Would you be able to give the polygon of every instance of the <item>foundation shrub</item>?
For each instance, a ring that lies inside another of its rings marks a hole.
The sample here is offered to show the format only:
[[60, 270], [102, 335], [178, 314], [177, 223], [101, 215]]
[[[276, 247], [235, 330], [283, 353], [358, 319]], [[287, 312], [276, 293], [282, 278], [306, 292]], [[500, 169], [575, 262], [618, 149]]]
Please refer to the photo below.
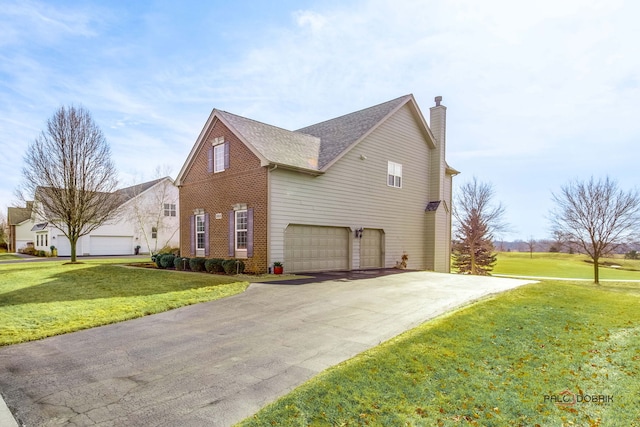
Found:
[[207, 259], [205, 263], [205, 268], [207, 272], [212, 273], [222, 273], [224, 272], [224, 268], [222, 267], [223, 259], [215, 258], [211, 259]]
[[222, 267], [224, 268], [224, 272], [231, 275], [238, 274], [243, 274], [245, 267], [245, 263], [241, 260], [233, 259], [229, 259], [222, 262]]
[[176, 257], [174, 260], [174, 267], [179, 271], [188, 271], [190, 268], [190, 259], [185, 257]]
[[167, 254], [158, 255], [161, 256], [160, 260], [160, 264], [161, 268], [167, 269], [168, 268], [174, 268], [174, 261], [176, 257], [173, 253], [165, 253]]
[[191, 271], [198, 272], [202, 272], [206, 271], [205, 266], [206, 259], [204, 258], [198, 257], [194, 257], [189, 260], [189, 266], [191, 270]]

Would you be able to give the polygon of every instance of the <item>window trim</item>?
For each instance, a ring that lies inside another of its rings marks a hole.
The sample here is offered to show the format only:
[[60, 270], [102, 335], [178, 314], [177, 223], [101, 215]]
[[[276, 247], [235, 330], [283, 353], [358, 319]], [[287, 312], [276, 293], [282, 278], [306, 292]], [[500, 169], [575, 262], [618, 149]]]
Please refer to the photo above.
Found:
[[225, 143], [221, 143], [223, 144], [218, 144], [213, 146], [213, 173], [217, 173], [225, 171]]
[[[235, 218], [234, 219], [234, 227], [235, 251], [247, 251], [249, 246], [248, 231], [249, 222], [248, 213], [248, 209], [243, 209], [234, 211]], [[245, 247], [241, 249], [238, 245], [239, 239], [239, 233], [244, 233], [245, 238], [244, 239], [245, 243]], [[246, 228], [239, 228], [240, 221], [239, 220], [239, 214], [245, 214], [244, 223]]]
[[167, 217], [176, 217], [177, 213], [176, 203], [164, 203], [164, 216]]
[[387, 182], [387, 186], [394, 188], [402, 188], [403, 181], [402, 174], [402, 164], [390, 161], [388, 161]]

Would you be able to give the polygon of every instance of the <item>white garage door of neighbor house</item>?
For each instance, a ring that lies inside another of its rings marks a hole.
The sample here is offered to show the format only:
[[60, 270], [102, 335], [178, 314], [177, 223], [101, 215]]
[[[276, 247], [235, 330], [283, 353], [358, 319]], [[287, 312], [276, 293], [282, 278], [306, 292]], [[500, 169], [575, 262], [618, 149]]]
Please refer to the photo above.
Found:
[[133, 236], [92, 236], [90, 238], [90, 255], [129, 255], [134, 253], [133, 246]]
[[364, 229], [362, 235], [360, 246], [360, 268], [379, 268], [383, 267], [382, 262], [383, 250], [383, 234], [382, 230], [376, 229]]
[[287, 272], [303, 272], [345, 270], [349, 269], [349, 238], [350, 234], [348, 228], [301, 225], [289, 225], [285, 231], [285, 254], [284, 267]]
[[59, 256], [71, 256], [71, 250], [70, 243], [67, 237], [62, 234], [56, 236], [56, 240], [51, 242], [56, 248]]

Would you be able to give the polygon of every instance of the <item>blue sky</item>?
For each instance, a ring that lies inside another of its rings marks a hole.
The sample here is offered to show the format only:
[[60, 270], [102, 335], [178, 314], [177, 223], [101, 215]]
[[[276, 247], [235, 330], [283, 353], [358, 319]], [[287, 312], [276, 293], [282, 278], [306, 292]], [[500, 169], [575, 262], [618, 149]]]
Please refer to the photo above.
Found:
[[15, 203], [14, 189], [20, 184], [24, 150], [44, 127], [47, 119], [62, 105], [81, 105], [89, 110], [109, 141], [123, 186], [154, 178], [154, 169], [164, 165], [176, 176], [213, 107], [288, 129], [295, 129], [412, 93], [426, 116], [437, 94], [447, 107], [447, 162], [463, 173], [455, 178], [459, 185], [474, 177], [494, 185], [496, 201], [503, 202], [512, 231], [505, 239], [547, 238], [551, 193], [570, 180], [609, 175], [626, 189], [636, 186], [640, 135], [640, 50], [639, 1], [560, 0], [531, 2], [458, 0], [266, 1], [136, 1], [130, 2], [0, 1], [0, 210]]

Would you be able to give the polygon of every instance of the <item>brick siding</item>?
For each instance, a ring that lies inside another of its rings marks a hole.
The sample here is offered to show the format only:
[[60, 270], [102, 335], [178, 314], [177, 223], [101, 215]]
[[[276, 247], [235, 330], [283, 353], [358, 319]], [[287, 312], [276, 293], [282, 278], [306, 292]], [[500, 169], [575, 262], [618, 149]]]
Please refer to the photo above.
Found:
[[[209, 214], [209, 244], [210, 252], [207, 258], [229, 258], [229, 214], [235, 204], [246, 204], [248, 208], [254, 208], [253, 247], [253, 257], [244, 260], [247, 272], [262, 273], [267, 271], [267, 218], [268, 200], [267, 167], [261, 166], [260, 161], [225, 125], [216, 119], [194, 156], [191, 164], [185, 173], [179, 193], [180, 209], [180, 247], [182, 256], [193, 257], [197, 255], [191, 252], [190, 219], [196, 209], [202, 209]], [[208, 151], [213, 139], [222, 136], [229, 145], [229, 168], [222, 172], [216, 173], [208, 173]], [[216, 214], [222, 214], [222, 219], [216, 219]]]

